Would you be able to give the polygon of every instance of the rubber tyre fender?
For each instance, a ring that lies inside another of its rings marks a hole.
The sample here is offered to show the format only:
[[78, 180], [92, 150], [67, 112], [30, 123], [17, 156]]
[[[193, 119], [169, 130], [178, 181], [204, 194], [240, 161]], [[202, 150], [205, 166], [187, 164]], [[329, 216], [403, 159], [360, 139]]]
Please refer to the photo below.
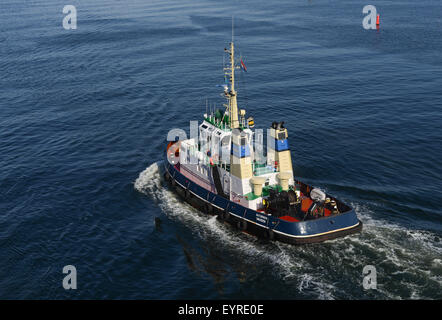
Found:
[[272, 229], [268, 229], [264, 231], [264, 237], [269, 240], [274, 240], [274, 231]]
[[247, 222], [244, 220], [239, 220], [237, 223], [237, 228], [242, 231], [245, 231], [247, 228]]
[[230, 215], [228, 211], [226, 210], [225, 210], [221, 212], [221, 218], [223, 221], [227, 221], [229, 219], [229, 215]]
[[213, 208], [211, 204], [210, 203], [206, 203], [205, 206], [205, 212], [209, 214], [212, 214], [213, 212]]
[[184, 192], [185, 196], [185, 199], [190, 199], [191, 195], [189, 190], [187, 189], [185, 189], [185, 194]]
[[206, 214], [210, 214], [211, 212], [211, 205], [207, 203], [204, 203], [201, 207], [203, 212]]

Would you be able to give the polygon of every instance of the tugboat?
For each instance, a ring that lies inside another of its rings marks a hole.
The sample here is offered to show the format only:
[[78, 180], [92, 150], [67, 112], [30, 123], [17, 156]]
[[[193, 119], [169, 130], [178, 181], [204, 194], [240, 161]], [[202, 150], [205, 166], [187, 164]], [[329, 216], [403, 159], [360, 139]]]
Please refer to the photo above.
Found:
[[262, 238], [296, 244], [320, 242], [358, 232], [362, 230], [362, 222], [358, 219], [354, 209], [318, 188], [306, 184], [294, 178], [290, 151], [288, 143], [288, 133], [283, 122], [273, 122], [267, 132], [267, 157], [263, 157], [260, 146], [256, 142], [257, 130], [253, 131], [254, 121], [253, 117], [245, 118], [245, 109], [238, 110], [237, 95], [235, 88], [235, 70], [241, 68], [246, 70], [243, 60], [235, 61], [233, 36], [229, 48], [223, 48], [229, 59], [224, 66], [225, 80], [223, 95], [227, 101], [223, 109], [213, 110], [204, 114], [204, 119], [198, 127], [198, 135], [189, 139], [170, 141], [167, 146], [167, 161], [165, 161], [165, 178], [185, 201], [205, 213], [218, 216], [220, 220], [233, 225], [239, 230]]

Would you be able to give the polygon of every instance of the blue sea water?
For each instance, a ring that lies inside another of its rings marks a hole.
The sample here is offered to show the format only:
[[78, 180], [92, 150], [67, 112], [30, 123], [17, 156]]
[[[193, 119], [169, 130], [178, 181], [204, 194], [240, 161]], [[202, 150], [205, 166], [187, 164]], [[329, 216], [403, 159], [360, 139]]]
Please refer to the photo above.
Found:
[[[442, 176], [442, 2], [436, 1], [282, 0], [269, 1], [157, 0], [33, 1], [1, 0], [0, 11], [0, 298], [5, 299], [255, 299], [442, 299]], [[219, 223], [215, 217], [207, 217], [180, 201], [160, 177], [166, 137], [170, 128], [189, 128], [189, 120], [201, 120], [206, 99], [221, 106], [217, 84], [223, 84], [222, 53], [231, 38], [231, 15], [235, 16], [235, 42], [249, 70], [239, 74], [238, 100], [254, 117], [258, 128], [267, 128], [272, 122], [284, 120], [288, 129], [295, 175], [302, 180], [319, 187], [354, 206], [365, 227], [362, 233], [314, 245], [294, 246], [278, 243], [265, 243]], [[380, 30], [364, 30], [362, 8], [368, 4], [375, 5], [382, 18]], [[63, 6], [73, 4], [78, 10], [77, 30], [63, 30]], [[362, 269], [369, 264], [377, 269], [377, 290], [364, 290]], [[76, 266], [78, 290], [63, 290], [64, 265]]]

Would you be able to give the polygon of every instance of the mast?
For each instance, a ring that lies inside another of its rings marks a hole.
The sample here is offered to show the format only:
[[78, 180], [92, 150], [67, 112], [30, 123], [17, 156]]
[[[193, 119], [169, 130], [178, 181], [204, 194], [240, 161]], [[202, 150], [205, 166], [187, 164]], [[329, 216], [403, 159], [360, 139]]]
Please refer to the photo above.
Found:
[[237, 94], [235, 90], [235, 68], [234, 45], [233, 38], [234, 40], [233, 25], [233, 17], [232, 20], [232, 40], [230, 43], [230, 47], [228, 51], [225, 47], [225, 52], [229, 53], [230, 63], [229, 67], [224, 68], [226, 78], [228, 75], [230, 82], [230, 91], [226, 85], [224, 94], [228, 100], [228, 105], [224, 105], [228, 108], [229, 120], [229, 125], [231, 129], [238, 128], [240, 124], [238, 119]]
[[231, 113], [229, 113], [230, 119], [230, 126], [233, 130], [233, 128], [238, 128], [239, 126], [238, 115], [237, 102], [237, 98], [235, 88], [235, 74], [234, 53], [234, 45], [233, 40], [230, 44], [230, 48], [231, 72], [231, 89], [229, 93], [230, 95], [230, 108]]

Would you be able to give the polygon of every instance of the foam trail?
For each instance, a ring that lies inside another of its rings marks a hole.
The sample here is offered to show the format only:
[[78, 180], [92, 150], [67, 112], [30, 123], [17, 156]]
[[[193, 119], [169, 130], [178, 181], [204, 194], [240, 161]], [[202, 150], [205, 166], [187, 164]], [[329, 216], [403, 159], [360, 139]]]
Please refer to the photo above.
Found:
[[[255, 237], [240, 233], [234, 229], [225, 225], [217, 220], [216, 216], [208, 216], [201, 213], [185, 203], [173, 192], [164, 186], [165, 183], [162, 178], [162, 162], [158, 162], [153, 164], [141, 172], [134, 184], [135, 189], [151, 197], [155, 200], [166, 215], [170, 218], [178, 220], [187, 226], [200, 237], [205, 240], [209, 239], [217, 241], [224, 250], [230, 251], [235, 250], [234, 254], [242, 257], [250, 263], [260, 264], [269, 263], [274, 266], [278, 274], [283, 278], [289, 280], [298, 277], [298, 271], [304, 264], [302, 260], [291, 255], [292, 246], [276, 242], [267, 244], [260, 243]], [[326, 296], [327, 299], [333, 297], [320, 290], [318, 296]], [[320, 288], [322, 284], [313, 280], [309, 282]]]
[[[414, 284], [413, 279], [426, 279], [432, 281], [432, 285], [442, 285], [440, 255], [442, 246], [434, 240], [436, 236], [430, 232], [417, 230], [409, 230], [387, 222], [374, 219], [371, 211], [366, 207], [352, 203], [360, 219], [364, 222], [364, 229], [361, 234], [348, 236], [316, 245], [294, 246], [280, 242], [262, 243], [252, 236], [246, 235], [218, 221], [215, 216], [205, 215], [182, 201], [176, 194], [168, 188], [163, 178], [163, 162], [156, 162], [145, 169], [134, 183], [135, 189], [151, 197], [168, 217], [184, 224], [204, 241], [216, 242], [218, 247], [225, 252], [241, 258], [246, 264], [263, 265], [271, 265], [275, 273], [300, 296], [307, 294], [317, 299], [355, 298], [348, 294], [348, 285], [362, 289], [362, 270], [365, 265], [372, 264], [379, 268], [384, 278], [375, 294], [379, 298], [395, 299], [403, 297], [410, 298], [423, 298], [424, 287]], [[401, 280], [401, 289], [404, 293], [389, 290], [389, 284], [396, 281]], [[429, 261], [429, 267], [423, 265], [422, 261]], [[349, 277], [349, 270], [358, 270]], [[393, 268], [396, 273], [388, 271]]]

